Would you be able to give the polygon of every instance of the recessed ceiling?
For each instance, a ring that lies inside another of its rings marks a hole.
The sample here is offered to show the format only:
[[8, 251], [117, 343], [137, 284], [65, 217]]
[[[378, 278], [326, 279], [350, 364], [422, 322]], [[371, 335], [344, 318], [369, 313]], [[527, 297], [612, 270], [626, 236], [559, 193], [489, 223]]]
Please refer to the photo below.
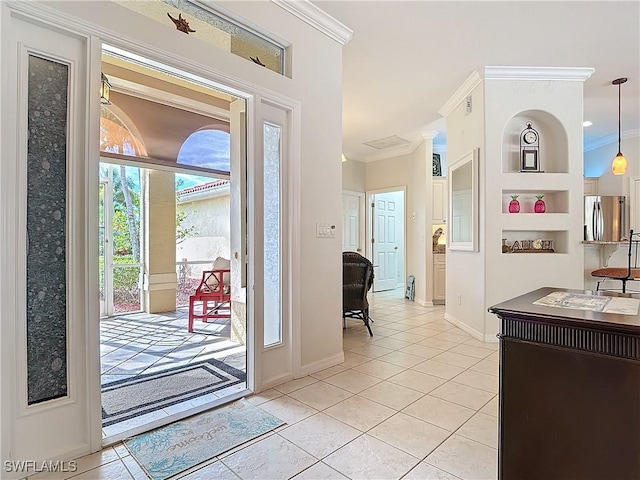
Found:
[[617, 87], [610, 85], [613, 79], [624, 76], [630, 79], [622, 88], [622, 111], [621, 126], [623, 134], [638, 135], [640, 121], [640, 1], [523, 1], [501, 2], [473, 1], [314, 1], [316, 5], [352, 30], [353, 38], [343, 49], [343, 152], [348, 158], [365, 161], [380, 158], [381, 151], [374, 151], [365, 142], [397, 136], [418, 144], [424, 131], [439, 131], [433, 142], [439, 146], [446, 142], [445, 123], [437, 112], [474, 70], [482, 74], [485, 66], [494, 65], [564, 67], [594, 67], [596, 72], [584, 83], [584, 119], [592, 121], [593, 125], [584, 130], [585, 145], [617, 139]]

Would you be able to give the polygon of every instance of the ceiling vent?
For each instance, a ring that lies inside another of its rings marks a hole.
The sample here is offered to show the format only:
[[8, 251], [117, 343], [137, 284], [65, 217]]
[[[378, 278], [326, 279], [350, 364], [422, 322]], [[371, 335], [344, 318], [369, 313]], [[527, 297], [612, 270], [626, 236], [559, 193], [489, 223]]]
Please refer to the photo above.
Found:
[[392, 136], [367, 142], [364, 142], [364, 144], [369, 146], [380, 150], [407, 144], [410, 142], [395, 135]]

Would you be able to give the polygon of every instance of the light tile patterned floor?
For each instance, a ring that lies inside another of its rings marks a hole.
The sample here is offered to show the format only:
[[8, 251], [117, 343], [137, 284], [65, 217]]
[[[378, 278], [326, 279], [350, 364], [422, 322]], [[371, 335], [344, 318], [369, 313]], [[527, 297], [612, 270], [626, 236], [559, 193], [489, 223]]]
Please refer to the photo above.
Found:
[[[158, 314], [132, 313], [101, 319], [100, 323], [101, 335], [101, 384], [161, 371], [213, 358], [246, 372], [246, 347], [230, 340], [231, 325], [228, 319], [212, 320], [206, 322], [195, 320], [193, 333], [187, 332], [188, 314], [188, 307], [179, 307], [177, 311]], [[103, 428], [103, 436], [116, 435], [143, 424], [181, 412], [245, 388], [243, 384], [214, 392]]]
[[[370, 338], [361, 322], [349, 321], [344, 334], [345, 363], [310, 376], [292, 381], [248, 398], [251, 402], [286, 421], [286, 425], [260, 438], [241, 446], [181, 476], [188, 479], [355, 479], [461, 479], [488, 480], [497, 478], [498, 345], [479, 342], [443, 319], [444, 307], [423, 308], [401, 297], [402, 293], [395, 291], [371, 294], [374, 338]], [[83, 472], [73, 478], [91, 478], [146, 479], [144, 474], [121, 444], [78, 460]]]

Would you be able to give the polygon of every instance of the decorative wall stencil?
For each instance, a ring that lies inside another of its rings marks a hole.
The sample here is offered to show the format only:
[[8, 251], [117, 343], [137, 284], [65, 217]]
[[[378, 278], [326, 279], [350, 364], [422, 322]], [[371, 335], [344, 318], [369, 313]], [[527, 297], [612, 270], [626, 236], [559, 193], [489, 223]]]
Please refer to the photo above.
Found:
[[182, 14], [179, 14], [177, 19], [173, 17], [172, 17], [170, 13], [167, 13], [168, 16], [173, 22], [176, 26], [176, 29], [187, 34], [196, 32], [196, 30], [191, 29], [187, 20], [182, 18]]
[[[114, 0], [119, 5], [167, 26], [173, 27], [167, 18], [168, 13], [178, 29], [186, 33], [197, 31], [197, 37], [201, 40], [247, 60], [259, 57], [261, 63], [268, 69], [283, 75], [285, 74], [285, 47], [270, 39], [267, 32], [255, 32], [251, 28], [217, 13], [213, 2], [195, 2], [191, 0], [165, 0], [150, 2], [146, 1]], [[188, 25], [181, 24], [187, 18]]]
[[66, 168], [68, 65], [63, 64], [30, 55], [28, 72], [27, 202], [27, 262], [26, 285], [27, 359], [28, 405], [65, 396], [68, 390], [67, 367], [66, 284]]

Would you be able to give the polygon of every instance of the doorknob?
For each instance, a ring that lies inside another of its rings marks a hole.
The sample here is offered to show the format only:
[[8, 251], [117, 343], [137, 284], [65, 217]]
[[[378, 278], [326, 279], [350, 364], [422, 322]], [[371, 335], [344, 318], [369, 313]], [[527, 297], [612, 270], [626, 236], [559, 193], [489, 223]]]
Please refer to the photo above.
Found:
[[357, 252], [361, 252], [363, 250], [361, 248], [357, 248], [356, 250]]
[[393, 248], [396, 250], [399, 248], [396, 246]]

